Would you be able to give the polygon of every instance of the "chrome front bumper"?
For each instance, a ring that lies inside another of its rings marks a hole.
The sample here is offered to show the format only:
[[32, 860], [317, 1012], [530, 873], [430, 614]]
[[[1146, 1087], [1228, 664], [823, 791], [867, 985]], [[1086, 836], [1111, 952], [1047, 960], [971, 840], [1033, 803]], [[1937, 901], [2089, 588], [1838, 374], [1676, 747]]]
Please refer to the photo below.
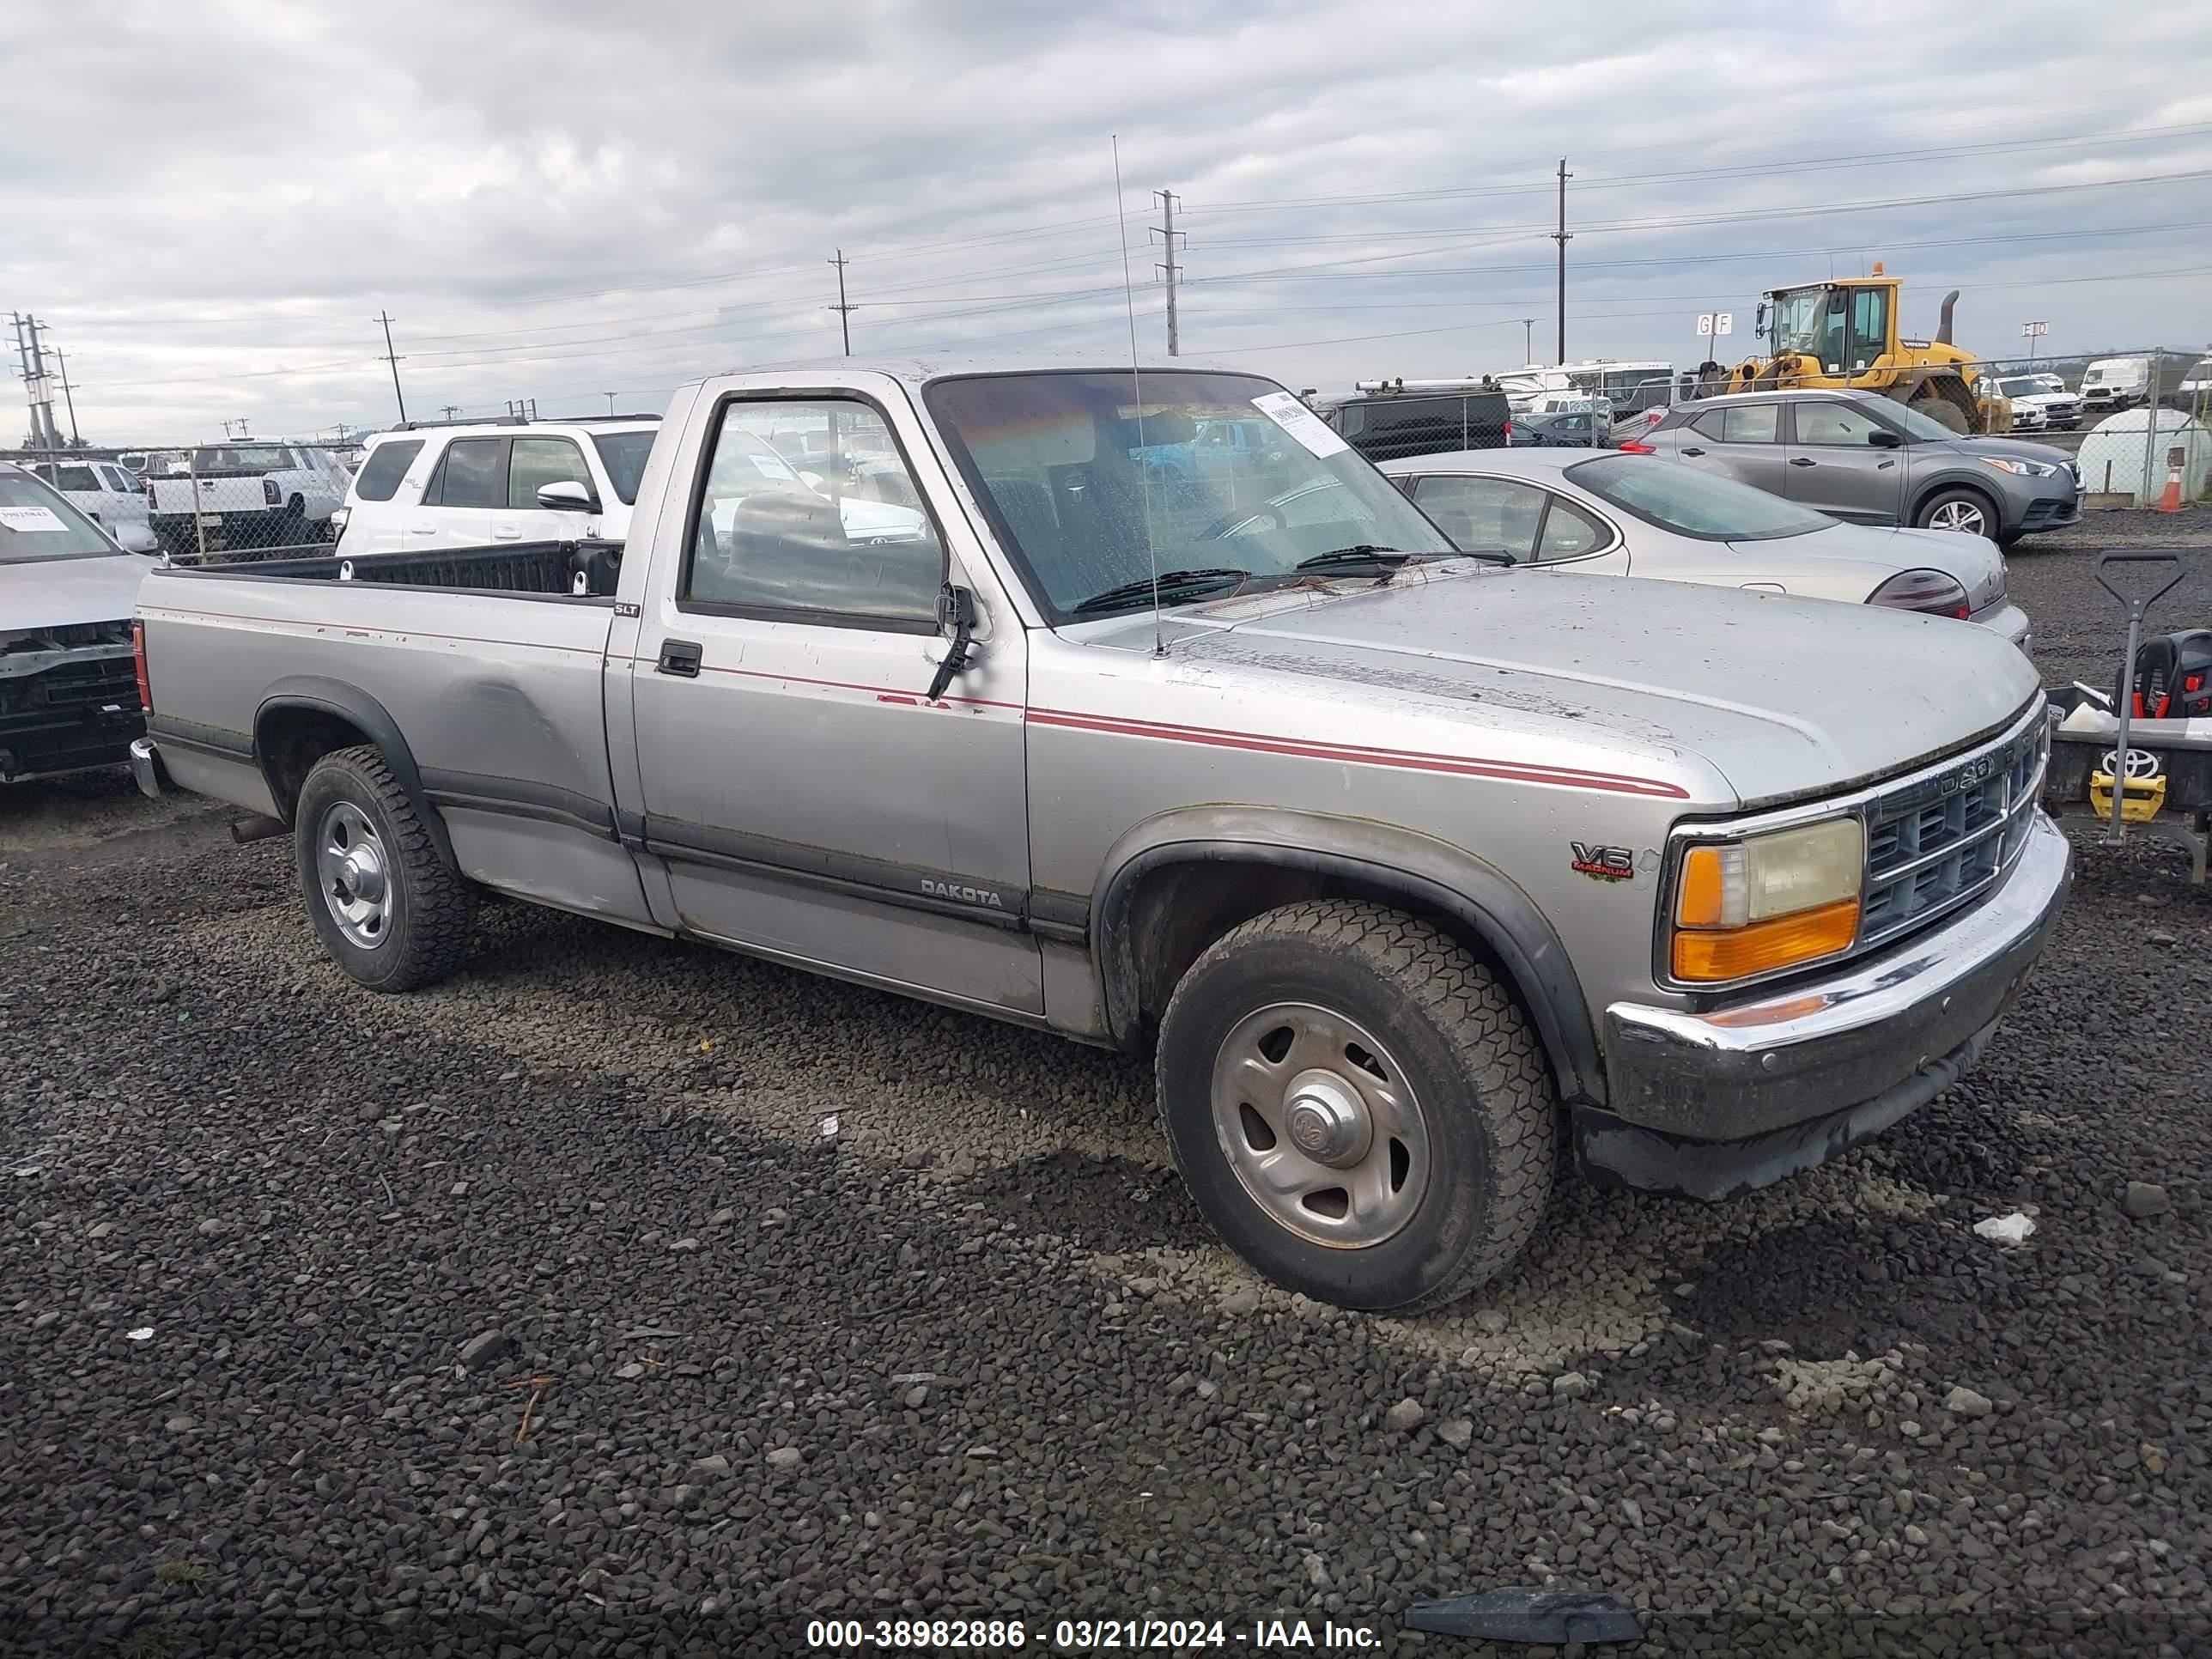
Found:
[[2069, 842], [2039, 810], [2011, 872], [1994, 892], [1960, 916], [1832, 977], [1706, 1012], [1689, 1012], [1616, 1002], [1606, 1012], [1608, 1121], [1627, 1133], [1650, 1132], [1674, 1142], [1741, 1142], [1879, 1106], [1890, 1121], [1954, 1082], [2009, 1005], [2052, 931], [2071, 882]]

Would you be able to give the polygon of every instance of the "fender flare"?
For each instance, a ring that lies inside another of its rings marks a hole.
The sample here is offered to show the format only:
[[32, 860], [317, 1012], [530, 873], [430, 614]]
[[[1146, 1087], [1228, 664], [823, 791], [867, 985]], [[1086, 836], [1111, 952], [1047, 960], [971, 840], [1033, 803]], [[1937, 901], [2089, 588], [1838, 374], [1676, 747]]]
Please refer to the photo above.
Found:
[[254, 715], [253, 757], [288, 828], [293, 823], [293, 803], [281, 796], [261, 739], [264, 724], [271, 713], [301, 708], [335, 715], [360, 728], [378, 748], [449, 868], [459, 869], [443, 815], [428, 801], [419, 769], [398, 722], [374, 696], [349, 684], [317, 676], [290, 676], [270, 686]]
[[1171, 865], [1216, 862], [1270, 866], [1352, 879], [1451, 916], [1490, 947], [1528, 1008], [1553, 1070], [1563, 1102], [1603, 1104], [1606, 1083], [1595, 1031], [1576, 970], [1557, 933], [1523, 890], [1501, 872], [1461, 849], [1419, 834], [1304, 813], [1260, 815], [1231, 808], [1170, 813], [1132, 830], [1108, 856], [1094, 899], [1092, 937], [1109, 1032], [1123, 1044], [1133, 1038], [1140, 1020], [1138, 975], [1129, 923], [1136, 896], [1149, 873]]

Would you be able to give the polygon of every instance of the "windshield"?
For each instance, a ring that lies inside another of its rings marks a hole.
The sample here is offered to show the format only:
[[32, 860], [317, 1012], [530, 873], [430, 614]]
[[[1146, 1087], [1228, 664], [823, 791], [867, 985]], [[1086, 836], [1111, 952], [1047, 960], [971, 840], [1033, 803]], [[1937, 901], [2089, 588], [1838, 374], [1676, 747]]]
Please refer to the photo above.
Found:
[[632, 505], [657, 431], [643, 430], [593, 434], [592, 441], [609, 475], [610, 484], [623, 504]]
[[1692, 538], [1729, 541], [1775, 539], [1802, 535], [1833, 527], [1833, 519], [1752, 487], [1680, 463], [1615, 453], [1566, 468], [1564, 476], [1580, 489], [1646, 522]]
[[0, 469], [0, 565], [71, 558], [118, 556], [122, 551], [64, 498], [26, 473]]
[[[1311, 560], [1340, 554], [1347, 565], [1376, 550], [1416, 556], [1451, 556], [1453, 546], [1403, 495], [1289, 393], [1264, 379], [1226, 374], [1162, 371], [1142, 375], [1141, 432], [1134, 377], [1124, 370], [968, 377], [936, 381], [926, 390], [927, 402], [969, 486], [987, 507], [1001, 541], [1015, 553], [1031, 591], [1054, 621], [1148, 606], [1151, 573], [1223, 572], [1206, 593], [1182, 591], [1181, 600], [1217, 596], [1242, 575], [1258, 584], [1294, 580]], [[1250, 448], [1199, 445], [1199, 431], [1218, 423], [1250, 427], [1263, 441]]]
[[230, 446], [193, 450], [191, 465], [193, 471], [203, 474], [227, 471], [270, 471], [290, 469], [293, 465], [288, 451], [283, 447]]
[[1776, 353], [1818, 351], [1827, 291], [1819, 288], [1787, 292], [1775, 296], [1770, 326], [1772, 349]]
[[2018, 398], [2045, 395], [2048, 388], [2039, 380], [2023, 378], [1999, 381], [2001, 392], [2008, 398]]

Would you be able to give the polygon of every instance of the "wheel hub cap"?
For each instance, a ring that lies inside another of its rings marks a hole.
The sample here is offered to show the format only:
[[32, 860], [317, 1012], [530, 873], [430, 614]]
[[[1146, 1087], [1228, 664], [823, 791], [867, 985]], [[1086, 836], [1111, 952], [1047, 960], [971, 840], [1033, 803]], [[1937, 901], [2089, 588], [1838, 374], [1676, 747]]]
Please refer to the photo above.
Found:
[[317, 828], [315, 849], [318, 884], [325, 907], [345, 939], [361, 949], [380, 946], [389, 933], [393, 896], [386, 851], [374, 825], [357, 806], [341, 800], [326, 809]]
[[1308, 1242], [1335, 1249], [1368, 1249], [1395, 1237], [1413, 1218], [1433, 1178], [1433, 1156], [1426, 1121], [1411, 1081], [1374, 1033], [1347, 1016], [1312, 1004], [1285, 1003], [1261, 1007], [1237, 1022], [1222, 1042], [1213, 1067], [1212, 1103], [1218, 1146], [1248, 1196], [1276, 1224]]
[[1335, 1074], [1323, 1070], [1305, 1073], [1291, 1084], [1285, 1111], [1289, 1139], [1304, 1155], [1331, 1168], [1347, 1169], [1356, 1165], [1370, 1149], [1371, 1128], [1368, 1114], [1355, 1089]]

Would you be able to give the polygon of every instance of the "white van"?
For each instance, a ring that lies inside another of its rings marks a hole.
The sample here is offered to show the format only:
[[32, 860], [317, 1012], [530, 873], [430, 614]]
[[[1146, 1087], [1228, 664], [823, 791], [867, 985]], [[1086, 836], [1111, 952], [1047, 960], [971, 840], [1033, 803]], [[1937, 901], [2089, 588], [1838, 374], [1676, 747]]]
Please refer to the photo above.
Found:
[[127, 552], [151, 552], [158, 544], [150, 526], [148, 497], [127, 469], [117, 462], [88, 460], [29, 463], [29, 469], [99, 525]]
[[[335, 521], [340, 553], [352, 555], [438, 547], [484, 546], [503, 543], [624, 538], [637, 487], [659, 423], [657, 416], [627, 416], [601, 421], [494, 422], [444, 426], [413, 425], [373, 435]], [[582, 486], [572, 506], [548, 507], [541, 491], [560, 483]]]
[[2141, 404], [2148, 394], [2148, 367], [2147, 359], [2137, 357], [2101, 360], [2090, 364], [2083, 373], [2080, 390], [2086, 411], [2091, 414], [2108, 414]]

